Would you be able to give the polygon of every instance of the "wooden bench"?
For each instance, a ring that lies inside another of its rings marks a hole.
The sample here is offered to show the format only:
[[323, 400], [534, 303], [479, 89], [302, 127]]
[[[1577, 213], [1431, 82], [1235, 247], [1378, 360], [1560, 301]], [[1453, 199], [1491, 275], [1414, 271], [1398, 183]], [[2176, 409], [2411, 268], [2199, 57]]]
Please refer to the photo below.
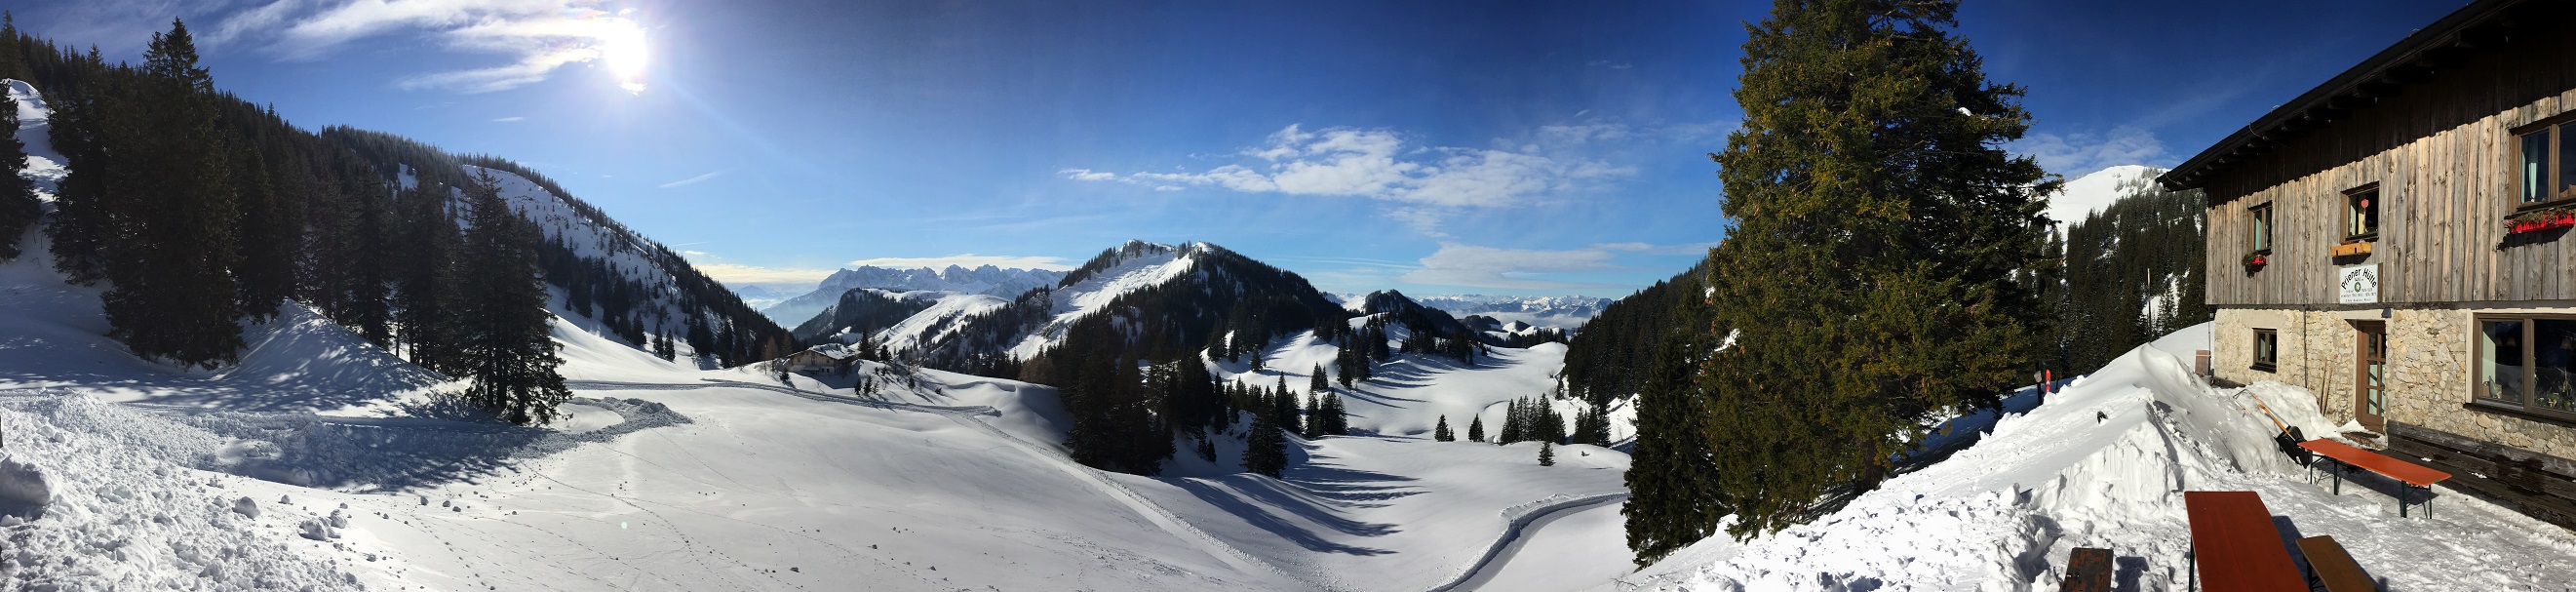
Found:
[[2331, 440], [2321, 438], [2300, 443], [2299, 446], [2336, 462], [2339, 466], [2329, 471], [2334, 475], [2334, 494], [2340, 495], [2341, 467], [2359, 467], [2397, 480], [2402, 483], [2399, 497], [2401, 518], [2407, 515], [2407, 506], [2414, 490], [2419, 488], [2425, 491], [2423, 503], [2429, 518], [2430, 487], [2435, 483], [2450, 478], [2450, 474], [2386, 456]]
[[2312, 579], [2322, 584], [2327, 592], [2377, 592], [2378, 588], [2375, 583], [2350, 556], [2332, 536], [2317, 536], [2297, 540], [2297, 544], [2305, 558]]
[[2076, 548], [2070, 556], [2066, 576], [2062, 582], [2060, 592], [2112, 592], [2113, 558], [2109, 549], [2091, 548]]
[[2304, 579], [2283, 542], [2279, 531], [2257, 493], [2249, 491], [2188, 491], [2184, 494], [2192, 541], [2193, 587], [2216, 592], [2272, 592], [2306, 590]]

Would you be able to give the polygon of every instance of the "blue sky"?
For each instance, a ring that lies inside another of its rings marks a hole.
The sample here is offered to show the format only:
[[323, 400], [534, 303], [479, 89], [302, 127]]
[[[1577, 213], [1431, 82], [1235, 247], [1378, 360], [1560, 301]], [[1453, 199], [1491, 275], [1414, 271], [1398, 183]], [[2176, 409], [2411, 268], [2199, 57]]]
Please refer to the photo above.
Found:
[[[1762, 18], [1768, 2], [1162, 2], [749, 0], [730, 2], [596, 2], [557, 0], [92, 0], [11, 4], [22, 29], [130, 61], [173, 16], [188, 19], [219, 85], [309, 128], [338, 124], [395, 132], [459, 152], [496, 154], [532, 165], [633, 228], [682, 251], [727, 282], [793, 286], [852, 263], [1068, 267], [1126, 239], [1213, 242], [1303, 274], [1325, 290], [1619, 296], [1687, 268], [1722, 232], [1719, 184], [1708, 159], [1741, 116], [1732, 99], [1745, 22]], [[2171, 166], [2279, 104], [2458, 7], [2459, 2], [2092, 2], [1972, 0], [1962, 7], [1960, 30], [1984, 56], [1989, 76], [2027, 86], [2034, 133], [2013, 148], [2070, 177], [2118, 163]]]

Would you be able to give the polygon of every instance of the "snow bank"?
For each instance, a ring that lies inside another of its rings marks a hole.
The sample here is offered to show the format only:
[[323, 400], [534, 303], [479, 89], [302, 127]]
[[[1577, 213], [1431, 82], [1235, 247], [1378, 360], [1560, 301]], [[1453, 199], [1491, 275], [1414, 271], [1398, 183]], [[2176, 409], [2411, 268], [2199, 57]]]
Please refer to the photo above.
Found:
[[192, 456], [187, 449], [213, 444], [215, 436], [85, 396], [14, 391], [0, 394], [0, 432], [6, 432], [10, 462], [36, 466], [49, 475], [52, 504], [34, 521], [0, 517], [0, 536], [5, 536], [7, 553], [0, 553], [0, 580], [26, 590], [131, 590], [154, 589], [229, 590], [357, 590], [356, 579], [324, 557], [291, 546], [292, 526], [234, 512], [230, 479], [185, 468]]
[[[2025, 413], [2003, 417], [1983, 440], [1938, 464], [1890, 480], [1828, 516], [1740, 544], [1723, 535], [1701, 542], [1610, 586], [1617, 589], [1759, 590], [2053, 590], [2074, 547], [2111, 548], [2122, 589], [2179, 589], [2190, 577], [2188, 524], [2180, 493], [2187, 490], [2256, 490], [2290, 536], [2334, 535], [2372, 575], [2385, 579], [2389, 589], [2477, 590], [2530, 589], [2576, 580], [2576, 535], [2463, 496], [2443, 493], [2437, 518], [2398, 518], [2391, 485], [2360, 476], [2335, 496], [2279, 451], [2271, 437], [2280, 430], [2263, 410], [2312, 436], [2335, 434], [2306, 390], [2270, 382], [2239, 389], [2211, 389], [2190, 374], [2187, 361], [2156, 346], [2141, 346]], [[2475, 578], [2460, 579], [2458, 565], [2482, 565]]]

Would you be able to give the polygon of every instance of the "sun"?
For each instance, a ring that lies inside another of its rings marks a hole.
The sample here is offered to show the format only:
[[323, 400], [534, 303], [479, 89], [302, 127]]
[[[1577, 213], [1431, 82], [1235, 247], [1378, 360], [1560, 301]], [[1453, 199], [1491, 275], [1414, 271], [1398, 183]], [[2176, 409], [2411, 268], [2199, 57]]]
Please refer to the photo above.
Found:
[[643, 81], [649, 62], [649, 51], [644, 29], [633, 21], [620, 19], [603, 32], [595, 48], [613, 76], [617, 79], [620, 87], [632, 93], [640, 93], [645, 87]]

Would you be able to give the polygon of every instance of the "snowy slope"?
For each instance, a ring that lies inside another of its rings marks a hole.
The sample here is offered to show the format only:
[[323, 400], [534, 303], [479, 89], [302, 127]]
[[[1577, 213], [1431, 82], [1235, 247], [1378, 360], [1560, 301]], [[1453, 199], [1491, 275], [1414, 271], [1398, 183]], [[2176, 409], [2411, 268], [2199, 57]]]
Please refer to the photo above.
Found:
[[1062, 286], [1051, 293], [1050, 320], [1023, 337], [1005, 352], [1014, 359], [1026, 359], [1060, 342], [1073, 321], [1103, 310], [1120, 296], [1177, 279], [1193, 271], [1197, 260], [1187, 255], [1191, 252], [1210, 248], [1203, 243], [1192, 243], [1178, 247], [1140, 241], [1130, 241], [1119, 249], [1121, 256], [1114, 264], [1070, 285]]
[[[61, 480], [40, 518], [11, 532], [10, 576], [75, 589], [188, 588], [664, 590], [886, 589], [1415, 590], [1448, 584], [1490, 588], [1495, 578], [1538, 569], [1553, 578], [1510, 576], [1561, 590], [1626, 571], [1620, 547], [1588, 545], [1580, 565], [1524, 553], [1614, 539], [1624, 454], [1582, 446], [1560, 448], [1558, 467], [1536, 467], [1533, 447], [1429, 442], [1417, 437], [1338, 437], [1299, 443], [1285, 480], [1212, 472], [1159, 478], [1097, 473], [1063, 456], [1065, 415], [1053, 389], [1016, 382], [863, 363], [861, 375], [882, 379], [892, 390], [870, 398], [852, 395], [848, 377], [790, 379], [791, 389], [755, 369], [705, 370], [660, 360], [560, 319], [555, 333], [576, 398], [557, 426], [523, 428], [448, 420], [427, 402], [440, 383], [402, 391], [366, 385], [414, 371], [331, 325], [292, 314], [256, 334], [248, 361], [224, 375], [189, 375], [135, 360], [98, 335], [95, 291], [61, 285], [39, 256], [0, 267], [0, 385], [52, 387], [0, 395], [12, 459]], [[1477, 370], [1425, 367], [1418, 383], [1363, 387], [1420, 402], [1370, 411], [1381, 420], [1484, 407], [1492, 389], [1524, 391], [1543, 383], [1554, 362], [1538, 357]], [[1000, 299], [967, 294], [941, 303], [962, 312]], [[1106, 287], [1160, 264], [1100, 276]], [[260, 510], [258, 517], [230, 513], [241, 497]], [[1480, 381], [1464, 374], [1488, 371], [1513, 378]]]
[[33, 181], [40, 200], [51, 202], [59, 183], [67, 174], [66, 159], [53, 149], [50, 143], [50, 111], [39, 91], [26, 82], [10, 79], [0, 79], [7, 84], [7, 94], [14, 106], [19, 123], [14, 136], [21, 142], [28, 157], [27, 166], [18, 174]]
[[2189, 579], [2189, 537], [2182, 490], [2252, 490], [2293, 536], [2332, 535], [2391, 590], [2545, 590], [2576, 579], [2576, 534], [2441, 488], [2433, 517], [2398, 518], [2390, 481], [2358, 476], [2336, 496], [2276, 451], [2270, 422], [2252, 410], [2257, 399], [2308, 434], [2334, 433], [2306, 390], [2269, 382], [2238, 389], [2210, 389], [2189, 374], [2188, 363], [2164, 351], [2189, 345], [2198, 335], [2183, 335], [2180, 343], [2142, 346], [2027, 412], [2003, 418], [1983, 440], [1936, 465], [1897, 477], [1823, 518], [1740, 544], [1723, 535], [1702, 541], [1603, 589], [1708, 590], [2054, 590], [2072, 548], [2110, 548], [2119, 562], [2124, 589], [2182, 589]]
[[[941, 296], [932, 306], [909, 317], [897, 324], [878, 331], [874, 337], [890, 351], [908, 351], [920, 348], [925, 344], [939, 342], [959, 327], [964, 318], [996, 310], [1010, 303], [1006, 298], [984, 294], [966, 294], [951, 292], [940, 292]], [[844, 336], [843, 342], [854, 342], [849, 336]]]
[[[565, 198], [524, 177], [503, 169], [464, 165], [469, 176], [488, 172], [496, 181], [499, 195], [522, 217], [537, 224], [548, 241], [562, 241], [580, 258], [601, 260], [628, 279], [642, 284], [659, 299], [642, 310], [646, 333], [660, 333], [668, 322], [670, 331], [677, 334], [684, 319], [695, 316], [716, 317], [714, 310], [703, 306], [694, 310], [682, 309], [676, 280], [668, 267], [689, 265], [633, 231], [584, 215]], [[572, 313], [560, 288], [556, 288], [549, 309], [559, 317], [573, 318], [579, 327], [623, 344], [597, 320]], [[678, 345], [683, 355], [694, 355], [685, 343]]]
[[2082, 220], [2139, 190], [2152, 186], [2156, 177], [2167, 170], [2138, 164], [2109, 167], [2066, 182], [2058, 192], [2046, 196], [2048, 205], [2045, 211], [2061, 236], [2074, 223]]

